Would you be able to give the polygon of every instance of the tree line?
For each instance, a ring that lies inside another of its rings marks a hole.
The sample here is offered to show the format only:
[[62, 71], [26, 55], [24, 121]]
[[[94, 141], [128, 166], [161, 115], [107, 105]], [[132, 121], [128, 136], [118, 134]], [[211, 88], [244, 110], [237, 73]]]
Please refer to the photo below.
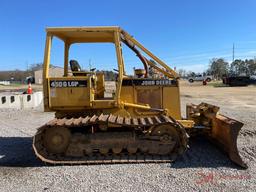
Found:
[[[203, 74], [204, 76], [207, 75], [211, 75], [216, 79], [220, 79], [224, 76], [232, 76], [245, 75], [247, 76], [256, 75], [256, 59], [247, 59], [243, 60], [241, 59], [237, 59], [230, 63], [228, 63], [225, 59], [221, 58], [214, 58], [210, 60], [208, 68]], [[25, 78], [29, 76], [33, 76], [34, 75], [34, 71], [41, 69], [42, 69], [42, 63], [34, 63], [36, 64], [31, 64], [26, 71], [19, 70], [7, 71], [0, 71], [0, 80], [9, 80], [13, 79], [16, 81], [24, 81]], [[192, 71], [187, 71], [183, 69], [179, 69], [178, 72], [181, 78], [182, 77], [192, 77], [196, 75], [196, 73]], [[106, 81], [107, 80], [115, 80], [116, 76], [115, 72], [111, 71], [103, 71], [105, 76]]]
[[241, 59], [237, 59], [230, 63], [230, 64], [222, 58], [215, 58], [210, 61], [208, 72], [212, 74], [216, 79], [220, 79], [224, 76], [241, 76], [239, 75], [248, 76], [255, 75], [256, 73], [256, 60], [252, 59], [247, 59], [243, 60]]
[[0, 80], [4, 80], [18, 82], [24, 82], [28, 76], [34, 76], [34, 71], [36, 71], [42, 69], [42, 63], [34, 63], [36, 64], [31, 64], [29, 65], [27, 70], [21, 70], [17, 69], [9, 71], [0, 71]]
[[[225, 60], [226, 59], [220, 58], [214, 58], [210, 60], [208, 69], [202, 74], [205, 75], [211, 75], [216, 79], [220, 79], [224, 76], [243, 76], [241, 75], [247, 76], [256, 75], [256, 60], [254, 59], [247, 59], [243, 60], [241, 59], [237, 59], [230, 63]], [[183, 69], [179, 69], [178, 72], [181, 77], [191, 76], [195, 76], [197, 74], [196, 73], [191, 71], [187, 71]]]
[[[30, 76], [34, 76], [34, 72], [43, 68], [43, 64], [41, 63], [34, 63], [36, 64], [31, 64], [29, 65], [27, 70], [21, 70], [17, 69], [10, 71], [0, 71], [0, 81], [4, 80], [8, 81], [21, 82], [25, 82], [26, 78]], [[117, 76], [115, 72], [106, 70], [101, 71], [97, 70], [97, 72], [103, 72], [106, 80], [112, 81], [116, 79], [116, 75]], [[52, 63], [51, 65], [50, 63], [50, 67], [53, 67]]]

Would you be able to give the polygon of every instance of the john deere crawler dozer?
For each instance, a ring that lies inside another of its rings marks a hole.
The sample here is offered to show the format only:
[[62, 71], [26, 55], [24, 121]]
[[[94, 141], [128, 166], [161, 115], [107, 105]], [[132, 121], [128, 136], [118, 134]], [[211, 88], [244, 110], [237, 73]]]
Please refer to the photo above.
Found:
[[[246, 167], [239, 155], [236, 142], [239, 131], [244, 124], [219, 114], [219, 108], [210, 104], [202, 103], [198, 105], [187, 105], [187, 118], [181, 118], [179, 83], [178, 74], [126, 32], [118, 27], [71, 27], [69, 28], [47, 28], [43, 75], [44, 101], [44, 108], [47, 112], [51, 111], [55, 112], [55, 118], [39, 128], [33, 140], [33, 148], [37, 156], [44, 162], [55, 164], [83, 164], [106, 163], [129, 163], [152, 162], [172, 162], [187, 149], [189, 135], [199, 134], [209, 138], [226, 151], [231, 160], [242, 167]], [[69, 48], [75, 43], [112, 43], [115, 48], [118, 67], [115, 84], [115, 93], [108, 97], [104, 94], [105, 90], [104, 74], [93, 70], [83, 71], [76, 60], [69, 60]], [[53, 37], [57, 37], [64, 42], [64, 75], [60, 77], [50, 77], [49, 72], [51, 45]], [[122, 54], [122, 46], [127, 46], [138, 56], [143, 68], [134, 70], [134, 75], [126, 75], [124, 68], [125, 63]]]

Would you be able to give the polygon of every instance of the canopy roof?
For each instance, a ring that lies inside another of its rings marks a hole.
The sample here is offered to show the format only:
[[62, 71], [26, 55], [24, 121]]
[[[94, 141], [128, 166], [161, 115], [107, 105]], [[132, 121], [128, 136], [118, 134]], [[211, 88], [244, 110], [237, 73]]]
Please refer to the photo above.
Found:
[[[118, 32], [122, 34], [121, 41], [125, 43], [128, 47], [132, 49], [141, 60], [143, 64], [156, 68], [156, 69], [169, 77], [178, 77], [178, 74], [162, 61], [147, 49], [130, 35], [119, 27], [117, 26], [96, 26], [92, 27], [50, 27], [46, 28], [47, 35], [54, 36], [58, 37], [66, 43], [66, 45], [74, 43], [99, 43], [104, 42], [119, 43], [115, 41], [115, 36]], [[135, 48], [138, 47], [143, 53], [148, 55], [148, 56], [157, 63], [152, 64]], [[156, 65], [159, 63], [160, 67]]]
[[114, 42], [114, 32], [117, 32], [121, 31], [121, 28], [116, 26], [105, 26], [103, 27], [50, 27], [46, 29], [47, 33], [49, 34], [57, 37], [64, 41], [71, 43], [96, 42]]

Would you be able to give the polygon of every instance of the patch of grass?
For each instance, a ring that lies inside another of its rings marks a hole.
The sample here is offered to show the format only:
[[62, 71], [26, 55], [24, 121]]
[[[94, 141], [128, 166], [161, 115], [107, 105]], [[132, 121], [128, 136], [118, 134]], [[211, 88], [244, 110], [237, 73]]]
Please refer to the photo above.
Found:
[[180, 96], [188, 98], [193, 98], [193, 96], [185, 94], [184, 96], [183, 94]]
[[26, 84], [18, 83], [10, 83], [9, 85], [5, 85], [1, 84], [0, 86], [3, 87], [7, 87], [10, 86], [8, 87], [16, 86], [14, 87], [21, 86], [25, 85]]
[[207, 84], [214, 87], [229, 87], [229, 86], [225, 84], [224, 85], [222, 81], [212, 81]]
[[12, 83], [8, 86], [22, 86], [26, 84], [18, 83]]

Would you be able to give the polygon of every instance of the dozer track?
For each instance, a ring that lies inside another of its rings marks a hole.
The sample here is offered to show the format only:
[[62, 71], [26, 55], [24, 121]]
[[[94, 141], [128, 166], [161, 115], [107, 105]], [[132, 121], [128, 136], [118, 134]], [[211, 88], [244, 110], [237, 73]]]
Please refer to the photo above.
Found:
[[98, 164], [121, 163], [161, 163], [172, 162], [187, 149], [188, 136], [183, 126], [169, 116], [161, 115], [136, 118], [129, 118], [112, 115], [106, 115], [102, 114], [98, 116], [97, 115], [75, 118], [56, 118], [50, 121], [43, 126], [39, 128], [33, 139], [33, 148], [37, 156], [44, 162], [52, 164]]

